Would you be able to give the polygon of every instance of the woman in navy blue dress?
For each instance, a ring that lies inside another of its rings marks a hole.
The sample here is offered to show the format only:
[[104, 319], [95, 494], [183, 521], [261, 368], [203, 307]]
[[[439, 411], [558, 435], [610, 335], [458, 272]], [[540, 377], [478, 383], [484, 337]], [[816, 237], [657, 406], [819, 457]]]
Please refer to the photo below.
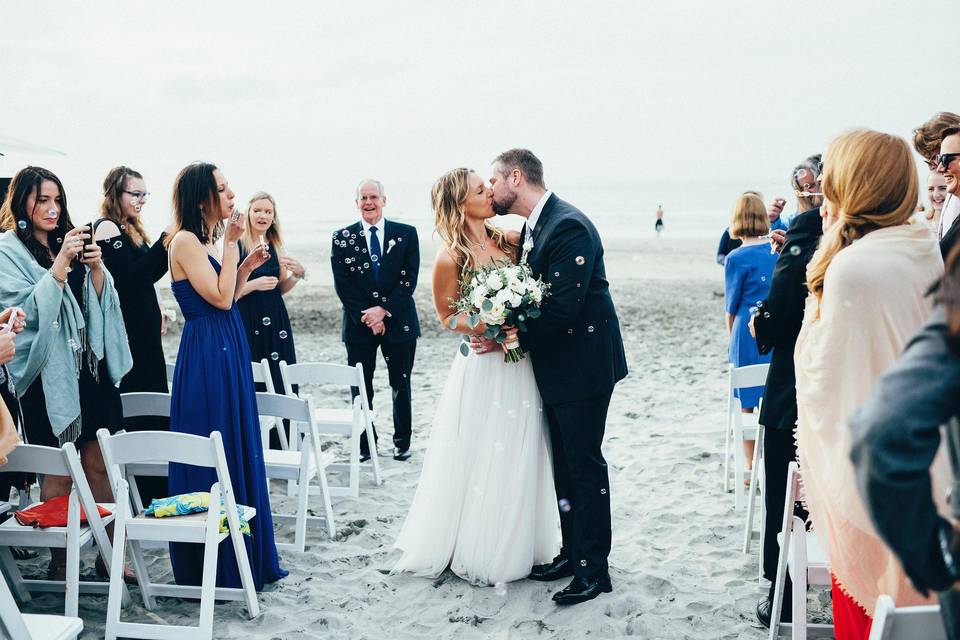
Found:
[[[268, 259], [267, 251], [253, 251], [240, 265], [238, 241], [243, 231], [243, 217], [231, 216], [234, 195], [220, 171], [210, 163], [194, 163], [181, 170], [174, 187], [175, 233], [170, 236], [169, 249], [172, 290], [186, 319], [173, 378], [170, 431], [207, 436], [215, 430], [221, 433], [236, 503], [256, 507], [257, 515], [250, 523], [252, 535], [245, 539], [256, 590], [287, 575], [279, 565], [274, 536], [254, 386], [250, 365], [251, 357], [240, 316], [234, 301], [238, 288], [245, 283], [250, 273]], [[173, 543], [170, 551], [177, 584], [200, 584], [203, 552], [200, 544]], [[186, 465], [170, 465], [169, 486], [170, 495], [208, 490], [216, 480], [214, 470]], [[217, 586], [241, 587], [233, 546], [221, 545], [217, 569]], [[222, 258], [218, 261], [215, 240], [227, 219]]]
[[[771, 252], [769, 242], [761, 237], [769, 233], [769, 219], [761, 197], [753, 192], [746, 192], [739, 197], [735, 206], [730, 226], [730, 236], [742, 240], [742, 245], [728, 253], [725, 264], [725, 303], [727, 327], [730, 333], [729, 360], [734, 367], [739, 367], [770, 362], [771, 354], [763, 355], [759, 353], [756, 341], [749, 331], [749, 321], [758, 304], [767, 298], [777, 254]], [[744, 413], [751, 413], [757, 408], [764, 386], [735, 390]], [[753, 460], [753, 441], [744, 442], [746, 460]]]

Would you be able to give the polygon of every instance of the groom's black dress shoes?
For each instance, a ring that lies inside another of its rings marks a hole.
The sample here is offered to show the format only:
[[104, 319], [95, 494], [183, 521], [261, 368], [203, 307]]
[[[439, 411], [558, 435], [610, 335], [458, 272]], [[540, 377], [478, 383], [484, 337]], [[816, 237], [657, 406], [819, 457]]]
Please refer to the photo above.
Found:
[[573, 581], [565, 588], [555, 594], [552, 599], [559, 605], [573, 605], [592, 600], [602, 593], [612, 593], [612, 587], [608, 573], [604, 572], [590, 578], [574, 577]]
[[573, 568], [571, 563], [565, 558], [561, 556], [557, 556], [550, 564], [542, 565], [537, 565], [532, 568], [528, 579], [539, 581], [552, 581], [571, 576], [573, 575]]
[[[756, 609], [756, 616], [759, 622], [765, 627], [769, 628], [772, 616], [772, 598], [769, 596], [763, 596], [758, 603]], [[785, 600], [781, 609], [781, 623], [790, 623], [792, 620], [791, 604], [789, 600]]]
[[393, 459], [400, 461], [404, 461], [410, 458], [411, 456], [409, 449], [402, 450], [396, 447]]

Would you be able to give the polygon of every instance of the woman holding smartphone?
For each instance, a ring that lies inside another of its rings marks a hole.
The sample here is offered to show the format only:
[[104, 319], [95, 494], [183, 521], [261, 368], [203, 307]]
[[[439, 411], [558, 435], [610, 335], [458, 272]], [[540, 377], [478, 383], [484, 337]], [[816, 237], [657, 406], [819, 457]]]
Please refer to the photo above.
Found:
[[[170, 431], [207, 436], [219, 430], [237, 503], [256, 508], [257, 514], [251, 523], [251, 537], [244, 536], [256, 590], [287, 575], [280, 567], [275, 542], [249, 348], [235, 298], [252, 271], [268, 260], [270, 254], [260, 246], [240, 262], [238, 242], [244, 230], [244, 219], [233, 209], [234, 194], [217, 166], [207, 163], [194, 163], [184, 168], [177, 177], [173, 194], [175, 229], [167, 238], [173, 292], [186, 319], [173, 378]], [[178, 542], [170, 546], [175, 579], [180, 584], [200, 585], [203, 562], [203, 546]], [[171, 463], [168, 488], [171, 495], [207, 490], [216, 480], [215, 470]], [[218, 558], [217, 586], [240, 588], [240, 576], [232, 545], [223, 545]], [[227, 219], [221, 256], [215, 243]]]
[[[30, 444], [58, 447], [67, 442], [75, 443], [80, 454], [82, 465], [96, 501], [110, 502], [113, 497], [95, 432], [102, 427], [114, 432], [122, 426], [122, 407], [117, 385], [133, 364], [112, 275], [101, 264], [101, 249], [91, 241], [90, 226], [74, 227], [68, 213], [65, 191], [58, 177], [41, 167], [26, 167], [13, 178], [0, 215], [0, 279], [0, 306], [16, 306], [24, 310], [27, 324], [17, 338], [16, 354], [8, 366], [20, 401], [25, 439]], [[41, 488], [41, 501], [68, 494], [73, 484], [69, 477], [45, 475]], [[65, 564], [64, 550], [53, 550], [48, 572], [51, 579], [63, 579]], [[98, 558], [98, 570], [105, 572]]]

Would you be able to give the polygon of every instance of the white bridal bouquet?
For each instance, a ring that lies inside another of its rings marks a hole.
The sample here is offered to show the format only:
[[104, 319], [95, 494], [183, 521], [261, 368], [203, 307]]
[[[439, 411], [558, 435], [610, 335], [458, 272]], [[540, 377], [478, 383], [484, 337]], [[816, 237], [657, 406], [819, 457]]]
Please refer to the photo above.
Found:
[[[541, 316], [540, 306], [544, 298], [549, 295], [549, 285], [534, 277], [530, 268], [524, 259], [517, 265], [505, 260], [492, 265], [465, 272], [461, 283], [459, 300], [451, 305], [456, 312], [467, 314], [467, 322], [471, 329], [476, 328], [481, 322], [487, 326], [483, 336], [488, 339], [495, 339], [497, 343], [504, 344], [508, 336], [503, 327], [515, 327], [520, 331], [526, 331], [526, 320]], [[517, 342], [507, 343], [505, 362], [518, 362], [525, 357]], [[469, 335], [465, 335], [459, 351], [465, 356], [469, 355]], [[456, 328], [457, 316], [450, 319], [450, 328]]]

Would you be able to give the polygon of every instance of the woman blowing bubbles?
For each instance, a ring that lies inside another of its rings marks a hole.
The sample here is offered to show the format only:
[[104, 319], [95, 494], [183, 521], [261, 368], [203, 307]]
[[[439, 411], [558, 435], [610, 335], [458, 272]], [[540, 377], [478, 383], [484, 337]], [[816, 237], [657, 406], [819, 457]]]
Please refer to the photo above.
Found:
[[[9, 365], [21, 406], [25, 439], [28, 443], [57, 447], [67, 442], [74, 442], [96, 501], [110, 501], [112, 494], [96, 436], [97, 429], [118, 430], [122, 420], [122, 408], [117, 385], [133, 364], [113, 279], [101, 263], [101, 248], [85, 242], [91, 237], [89, 227], [74, 228], [68, 215], [66, 197], [60, 180], [49, 170], [28, 166], [14, 176], [0, 214], [0, 307], [17, 306], [25, 311], [26, 327], [18, 337], [16, 355]], [[69, 477], [46, 475], [41, 488], [41, 500], [69, 494], [72, 484]], [[50, 577], [63, 579], [65, 561], [62, 549], [51, 558]]]

